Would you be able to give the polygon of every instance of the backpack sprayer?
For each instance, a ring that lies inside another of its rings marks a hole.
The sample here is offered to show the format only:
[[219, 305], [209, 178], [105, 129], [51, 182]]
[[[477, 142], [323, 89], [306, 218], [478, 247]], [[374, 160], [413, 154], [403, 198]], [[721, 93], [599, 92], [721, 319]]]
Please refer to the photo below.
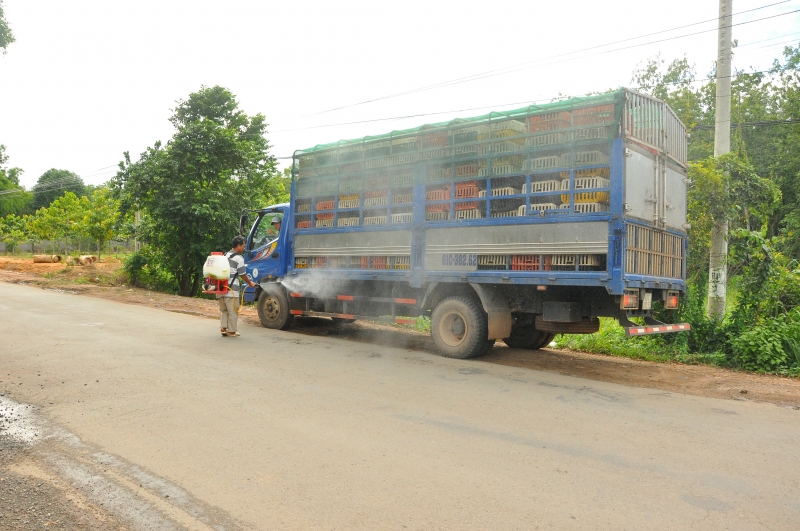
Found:
[[[227, 256], [221, 252], [212, 252], [207, 258], [204, 264], [203, 271], [203, 288], [202, 293], [206, 294], [221, 295], [226, 294], [233, 289], [229, 284], [229, 279], [232, 283], [239, 276], [235, 273], [233, 279], [230, 279], [231, 262]], [[236, 313], [238, 314], [244, 301], [244, 288], [239, 291], [238, 304], [236, 307]]]
[[212, 252], [207, 258], [203, 267], [203, 294], [225, 295], [230, 289], [228, 284], [230, 276], [230, 266], [229, 259], [221, 252]]

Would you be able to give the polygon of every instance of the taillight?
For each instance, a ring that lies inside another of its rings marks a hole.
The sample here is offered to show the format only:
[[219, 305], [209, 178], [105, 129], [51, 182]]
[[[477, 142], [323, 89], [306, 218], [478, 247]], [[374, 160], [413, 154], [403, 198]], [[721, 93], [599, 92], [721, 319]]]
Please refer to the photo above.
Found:
[[679, 304], [679, 293], [676, 291], [667, 291], [664, 305], [666, 309], [670, 310], [677, 309]]
[[630, 290], [624, 290], [621, 300], [621, 309], [639, 309], [639, 289], [632, 289]]

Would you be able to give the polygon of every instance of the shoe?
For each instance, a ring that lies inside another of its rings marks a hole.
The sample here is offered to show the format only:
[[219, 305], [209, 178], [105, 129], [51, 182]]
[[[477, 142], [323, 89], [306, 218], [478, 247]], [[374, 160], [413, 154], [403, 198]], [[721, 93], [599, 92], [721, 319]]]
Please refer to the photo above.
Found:
[[227, 332], [227, 337], [238, 337], [241, 335], [237, 332]]
[[227, 329], [225, 328], [221, 328], [220, 331], [222, 336], [225, 337], [226, 337], [227, 333]]

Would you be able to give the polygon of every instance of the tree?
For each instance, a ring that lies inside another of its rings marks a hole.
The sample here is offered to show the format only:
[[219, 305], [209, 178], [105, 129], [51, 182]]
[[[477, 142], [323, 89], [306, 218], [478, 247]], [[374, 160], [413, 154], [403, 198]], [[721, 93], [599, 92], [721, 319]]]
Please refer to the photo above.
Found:
[[13, 253], [18, 245], [26, 240], [26, 228], [28, 216], [20, 217], [14, 214], [10, 214], [5, 217], [0, 219], [0, 238], [6, 245], [6, 251], [11, 250]]
[[15, 39], [7, 21], [6, 22], [3, 5], [2, 5], [4, 1], [0, 0], [0, 48], [3, 51], [3, 55], [5, 55], [7, 48], [11, 43], [15, 42]]
[[84, 197], [79, 197], [71, 192], [67, 192], [62, 196], [56, 199], [47, 207], [37, 210], [32, 220], [32, 228], [38, 239], [51, 241], [54, 247], [58, 247], [59, 240], [66, 239], [78, 240], [82, 235], [84, 214], [88, 208], [88, 200]]
[[127, 151], [112, 184], [115, 194], [121, 201], [123, 214], [139, 208], [146, 212], [147, 223], [140, 225], [141, 238], [157, 251], [162, 262], [176, 276], [181, 296], [195, 296], [200, 285], [203, 261], [210, 251], [227, 249], [237, 231], [239, 211], [264, 202], [264, 191], [270, 190], [276, 176], [275, 159], [268, 153], [269, 145], [265, 137], [266, 125], [263, 115], [249, 116], [239, 109], [234, 95], [224, 87], [203, 87], [185, 100], [179, 100], [170, 120], [175, 128], [174, 137], [165, 145], [158, 143], [141, 154], [137, 162], [132, 162]]
[[19, 179], [24, 170], [15, 167], [11, 168], [7, 167], [8, 157], [5, 152], [7, 146], [0, 144], [0, 217], [4, 217], [10, 214], [22, 215], [29, 212], [30, 205], [32, 198], [31, 194], [25, 191], [19, 184]]
[[85, 186], [81, 178], [76, 174], [67, 170], [50, 169], [40, 176], [36, 185], [32, 188], [33, 196], [33, 201], [32, 205], [34, 210], [49, 206], [56, 198], [60, 197], [66, 192], [72, 192], [77, 196], [81, 196], [85, 194]]
[[85, 202], [87, 207], [84, 212], [82, 222], [83, 232], [92, 239], [96, 241], [98, 245], [98, 257], [100, 256], [103, 245], [111, 239], [114, 235], [115, 226], [119, 218], [119, 201], [113, 198], [109, 189], [105, 187], [100, 187], [95, 189], [90, 198]]

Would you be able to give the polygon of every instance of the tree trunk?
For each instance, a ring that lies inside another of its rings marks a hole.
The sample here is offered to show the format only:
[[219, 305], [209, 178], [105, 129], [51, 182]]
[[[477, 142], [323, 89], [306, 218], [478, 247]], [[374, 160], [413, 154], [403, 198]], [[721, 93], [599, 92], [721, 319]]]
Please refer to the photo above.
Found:
[[196, 272], [193, 274], [192, 285], [190, 295], [191, 297], [195, 297], [197, 294], [201, 283], [202, 275], [200, 272]]

